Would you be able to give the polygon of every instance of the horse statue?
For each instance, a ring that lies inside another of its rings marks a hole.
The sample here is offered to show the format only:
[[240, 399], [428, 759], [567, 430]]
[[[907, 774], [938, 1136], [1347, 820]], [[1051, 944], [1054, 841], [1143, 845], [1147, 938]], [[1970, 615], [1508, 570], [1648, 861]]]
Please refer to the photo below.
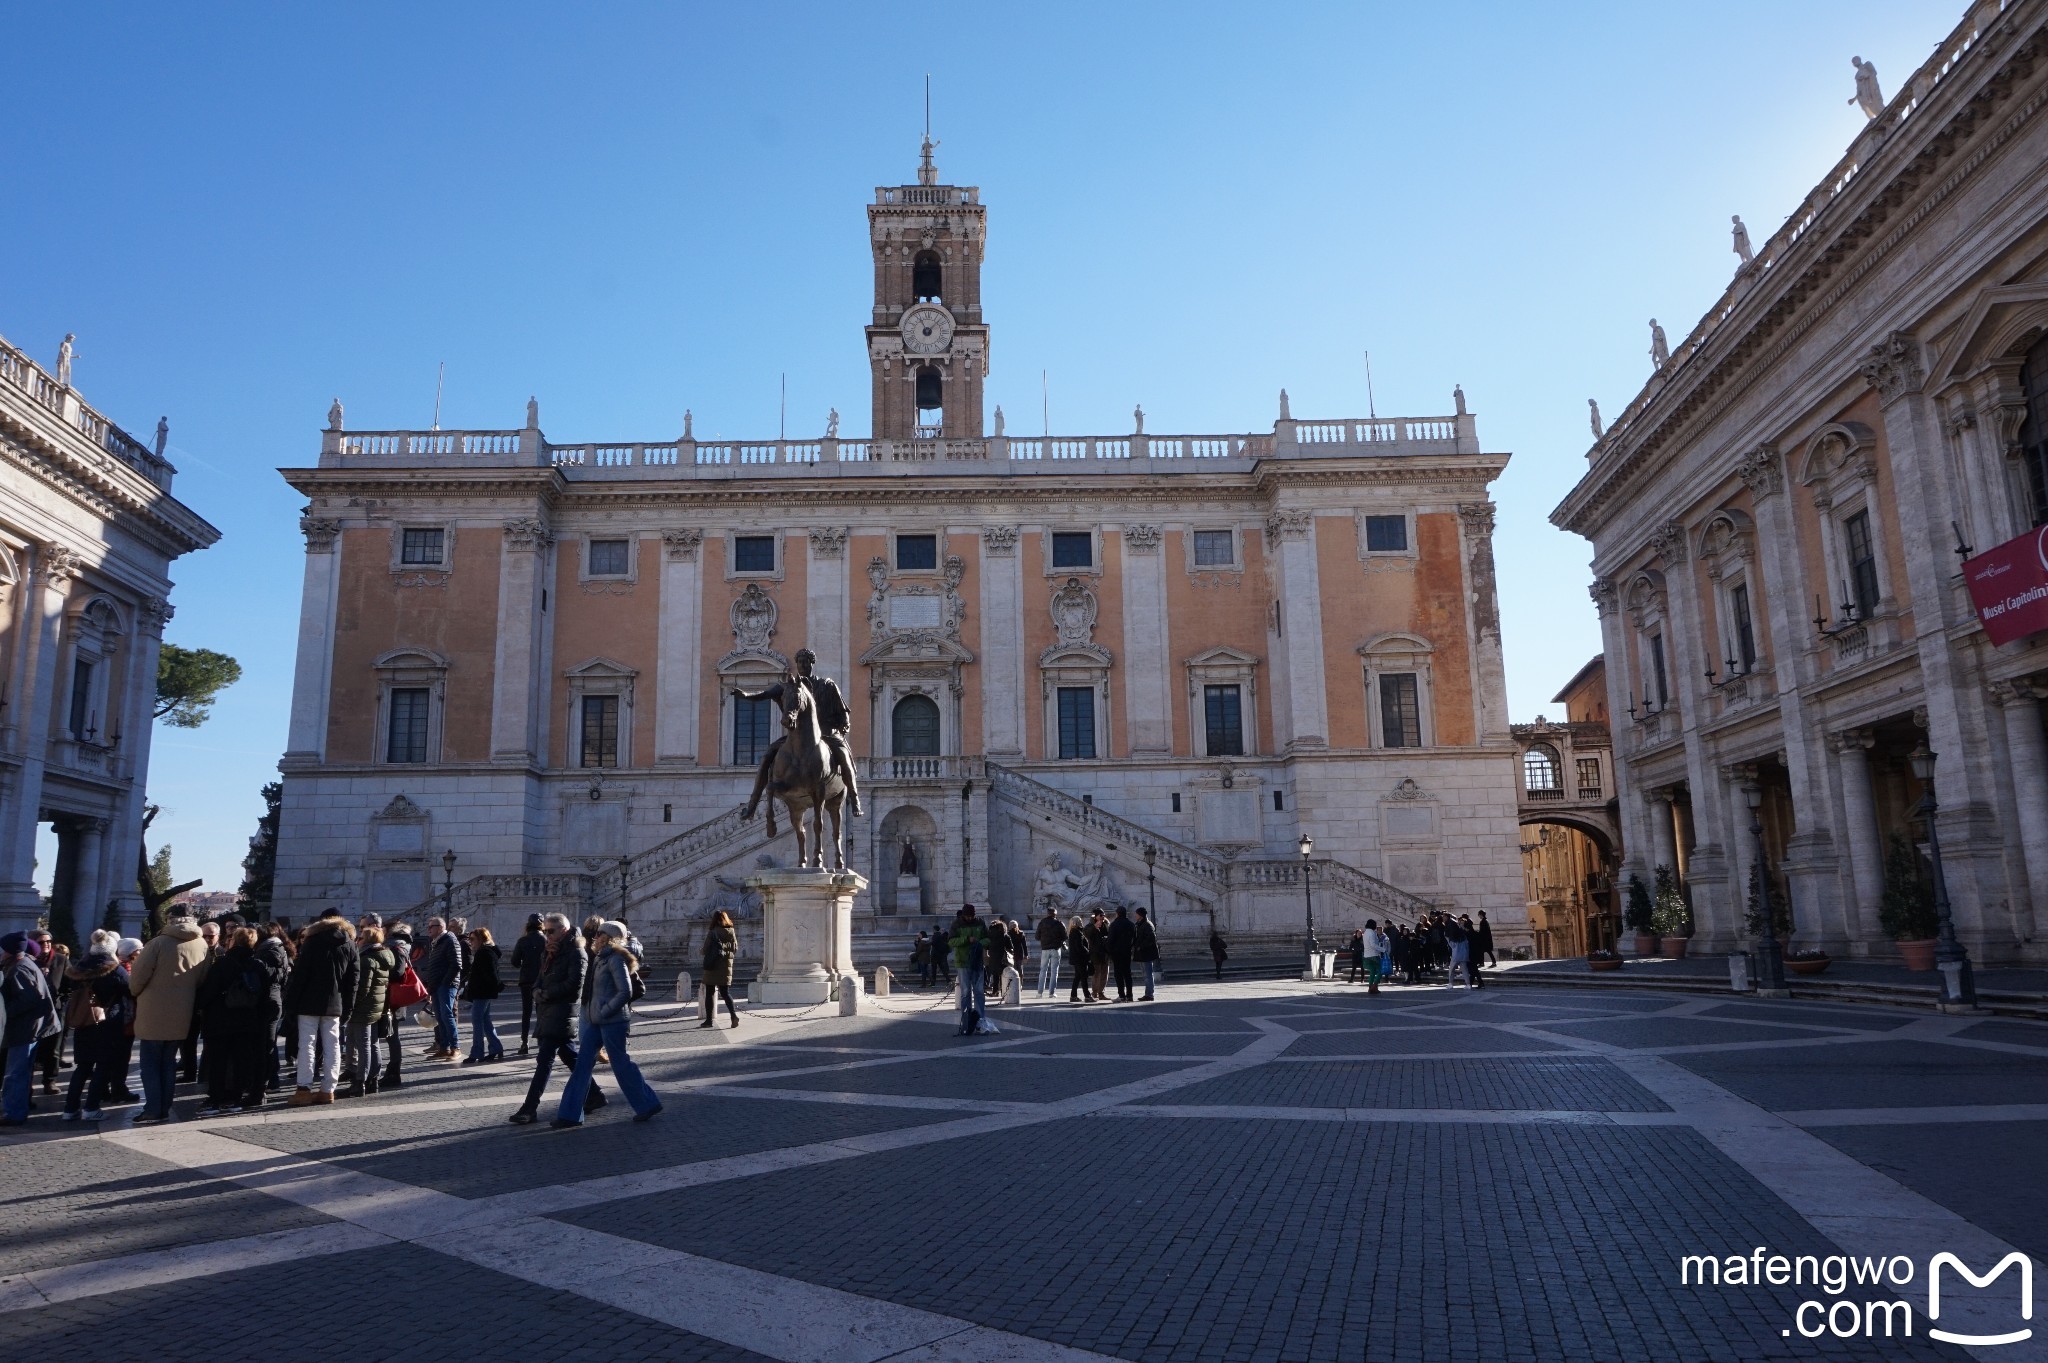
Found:
[[[845, 784], [833, 769], [831, 752], [821, 733], [815, 704], [807, 686], [785, 685], [772, 689], [781, 712], [785, 738], [779, 745], [768, 775], [767, 834], [772, 839], [777, 835], [775, 805], [780, 800], [797, 835], [797, 866], [823, 868], [825, 847], [824, 818], [829, 812], [834, 869], [846, 871], [841, 829], [841, 812], [847, 796]], [[808, 811], [812, 825], [808, 839], [803, 818]]]

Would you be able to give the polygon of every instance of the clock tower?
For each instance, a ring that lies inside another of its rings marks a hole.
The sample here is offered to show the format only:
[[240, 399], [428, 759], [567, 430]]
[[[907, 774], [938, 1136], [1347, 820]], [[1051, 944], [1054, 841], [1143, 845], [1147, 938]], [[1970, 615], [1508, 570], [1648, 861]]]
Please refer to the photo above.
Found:
[[917, 185], [877, 188], [868, 212], [874, 267], [874, 306], [866, 334], [872, 374], [872, 434], [875, 439], [978, 438], [983, 435], [983, 388], [988, 369], [988, 333], [982, 318], [980, 280], [986, 218], [977, 187], [941, 185], [932, 155], [936, 142], [923, 140]]

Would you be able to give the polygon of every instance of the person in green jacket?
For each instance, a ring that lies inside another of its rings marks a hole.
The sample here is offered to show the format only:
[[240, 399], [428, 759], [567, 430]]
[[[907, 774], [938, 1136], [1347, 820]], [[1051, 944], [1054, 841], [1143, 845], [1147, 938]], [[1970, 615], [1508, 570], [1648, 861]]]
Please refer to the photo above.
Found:
[[356, 996], [349, 1017], [346, 1052], [348, 1069], [354, 1077], [342, 1094], [350, 1099], [378, 1092], [379, 1073], [373, 1039], [380, 1036], [387, 1023], [388, 988], [400, 968], [396, 955], [384, 944], [381, 927], [363, 927], [358, 934], [359, 955]]
[[960, 1035], [970, 1035], [978, 1029], [985, 1011], [985, 977], [987, 957], [987, 932], [977, 918], [975, 906], [969, 902], [959, 911], [949, 941], [959, 985], [959, 1004], [961, 1015]]

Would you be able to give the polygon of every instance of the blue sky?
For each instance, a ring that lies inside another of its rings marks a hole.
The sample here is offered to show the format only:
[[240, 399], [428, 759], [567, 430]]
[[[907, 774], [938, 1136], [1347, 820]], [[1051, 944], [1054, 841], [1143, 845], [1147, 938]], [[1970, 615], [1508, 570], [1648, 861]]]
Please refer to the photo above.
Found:
[[786, 372], [792, 435], [821, 430], [828, 406], [866, 430], [867, 198], [912, 176], [928, 71], [943, 178], [981, 186], [991, 213], [984, 300], [994, 337], [989, 399], [1034, 430], [1044, 369], [1055, 432], [1120, 433], [1141, 401], [1154, 432], [1269, 429], [1282, 385], [1302, 418], [1364, 415], [1367, 349], [1382, 413], [1438, 415], [1462, 382], [1486, 446], [1516, 456], [1495, 492], [1511, 711], [1527, 720], [1599, 646], [1583, 542], [1550, 529], [1545, 517], [1585, 465], [1587, 397], [1618, 413], [1649, 373], [1647, 318], [1657, 315], [1676, 344], [1732, 275], [1728, 215], [1741, 212], [1760, 246], [1860, 129], [1849, 57], [1874, 60], [1888, 96], [1960, 18], [1961, 6], [1893, 0], [1725, 0], [1712, 6], [1029, 4], [914, 12], [848, 5], [35, 6], [10, 14], [0, 125], [7, 127], [0, 331], [48, 364], [63, 332], [79, 333], [76, 381], [88, 400], [140, 435], [168, 413], [179, 496], [225, 531], [219, 546], [178, 564], [172, 641], [233, 652], [246, 674], [199, 732], [158, 730], [152, 788], [180, 876], [230, 890], [285, 735], [301, 567], [300, 500], [271, 470], [313, 461], [328, 399], [341, 395], [354, 428], [427, 426], [445, 360], [444, 427], [515, 427], [531, 391], [554, 440], [668, 438], [693, 407], [699, 436], [773, 436]]

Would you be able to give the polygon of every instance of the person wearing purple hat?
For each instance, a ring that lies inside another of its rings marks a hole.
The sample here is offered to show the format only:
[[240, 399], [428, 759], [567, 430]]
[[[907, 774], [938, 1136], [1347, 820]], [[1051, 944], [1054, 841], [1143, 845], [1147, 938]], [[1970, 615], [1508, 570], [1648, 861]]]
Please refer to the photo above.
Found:
[[4, 1005], [5, 1021], [4, 1033], [0, 1033], [0, 1055], [4, 1055], [4, 1079], [0, 1079], [0, 1126], [13, 1127], [25, 1124], [29, 1113], [36, 1042], [56, 1023], [56, 1008], [39, 961], [39, 946], [25, 933], [15, 931], [0, 938], [0, 1005]]

